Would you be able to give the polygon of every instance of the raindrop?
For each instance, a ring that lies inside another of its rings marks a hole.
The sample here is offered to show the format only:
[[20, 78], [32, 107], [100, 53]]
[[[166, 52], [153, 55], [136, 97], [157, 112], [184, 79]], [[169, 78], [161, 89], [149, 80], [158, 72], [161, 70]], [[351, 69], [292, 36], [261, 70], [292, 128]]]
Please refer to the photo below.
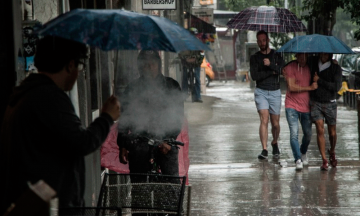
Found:
[[303, 186], [300, 187], [301, 192], [304, 192], [305, 191], [305, 187]]

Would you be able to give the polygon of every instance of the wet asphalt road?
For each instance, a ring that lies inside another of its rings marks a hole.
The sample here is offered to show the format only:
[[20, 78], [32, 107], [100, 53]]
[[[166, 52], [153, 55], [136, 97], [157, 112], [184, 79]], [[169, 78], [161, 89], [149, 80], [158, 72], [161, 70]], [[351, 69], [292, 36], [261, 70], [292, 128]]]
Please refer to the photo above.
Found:
[[[285, 92], [283, 92], [280, 122], [281, 129], [279, 143], [281, 151], [280, 159], [285, 159], [289, 166], [283, 169], [277, 164], [278, 160], [272, 157], [270, 146], [269, 151], [269, 159], [265, 161], [258, 160], [257, 156], [262, 151], [258, 132], [259, 120], [253, 97], [253, 89], [249, 87], [249, 83], [230, 81], [226, 83], [220, 82], [213, 82], [203, 97], [204, 104], [185, 102], [185, 108], [189, 122], [190, 138], [190, 162], [189, 179], [192, 189], [191, 196], [191, 215], [197, 216], [250, 215], [360, 215], [360, 169], [357, 124], [357, 111], [346, 108], [338, 100], [338, 118], [337, 131], [338, 139], [336, 151], [338, 160], [338, 168], [329, 168], [329, 171], [320, 171], [321, 159], [317, 146], [315, 126], [313, 125], [313, 136], [308, 150], [309, 166], [300, 171], [296, 171], [289, 140], [289, 130], [286, 119], [284, 106]], [[271, 140], [271, 134], [269, 134], [269, 145]]]

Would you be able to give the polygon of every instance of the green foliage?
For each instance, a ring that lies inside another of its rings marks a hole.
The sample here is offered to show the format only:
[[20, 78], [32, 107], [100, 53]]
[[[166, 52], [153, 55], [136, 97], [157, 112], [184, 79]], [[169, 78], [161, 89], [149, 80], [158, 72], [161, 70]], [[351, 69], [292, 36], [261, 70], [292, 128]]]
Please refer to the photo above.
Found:
[[[360, 25], [360, 1], [358, 0], [303, 0], [303, 8], [301, 8], [305, 11], [308, 11], [308, 15], [303, 16], [304, 19], [308, 21], [318, 17], [321, 16], [325, 18], [326, 19], [328, 19], [330, 15], [329, 13], [330, 11], [334, 11], [338, 8], [343, 8], [346, 13], [350, 14], [352, 22], [358, 24], [356, 25]], [[360, 29], [358, 29], [355, 33], [355, 39], [360, 40]]]
[[[266, 5], [278, 7], [284, 7], [284, 1], [286, 0], [269, 0], [269, 5], [267, 0], [217, 0], [220, 2], [224, 2], [226, 6], [229, 10], [236, 11], [240, 11], [252, 6], [262, 6]], [[289, 0], [290, 3], [295, 0]]]
[[[308, 15], [304, 15], [303, 18], [308, 21], [312, 19], [312, 18], [316, 18], [320, 15], [328, 14], [330, 12], [335, 10], [339, 7], [343, 8], [344, 6], [344, 1], [346, 0], [303, 0], [303, 5], [302, 9], [305, 11], [308, 11], [309, 14]], [[326, 17], [328, 16], [323, 16]]]
[[[360, 26], [360, 1], [358, 0], [338, 0], [341, 1], [343, 3], [344, 7], [343, 7], [345, 12], [349, 13], [351, 16], [351, 21], [355, 23], [356, 25]], [[355, 33], [355, 39], [360, 40], [360, 27]]]
[[271, 45], [277, 50], [278, 49], [291, 39], [288, 34], [284, 33], [270, 33], [270, 38], [271, 36], [272, 40], [270, 40]]
[[257, 6], [266, 5], [266, 0], [220, 0], [224, 2], [225, 2], [226, 7], [230, 10], [235, 11], [240, 11], [252, 6]]
[[[358, 46], [360, 45], [360, 41], [358, 42], [354, 41], [354, 33], [358, 28], [351, 19], [350, 13], [346, 13], [345, 14], [344, 9], [338, 8], [336, 12], [336, 23], [333, 29], [333, 35], [337, 37], [347, 44], [350, 47]], [[352, 38], [350, 40], [349, 36], [350, 37]]]
[[[270, 43], [275, 50], [278, 50], [280, 48], [287, 42], [291, 39], [288, 34], [284, 33], [270, 33], [270, 35], [269, 35], [271, 38]], [[283, 57], [285, 61], [285, 62], [289, 62], [291, 59], [291, 54], [285, 53], [283, 53]]]

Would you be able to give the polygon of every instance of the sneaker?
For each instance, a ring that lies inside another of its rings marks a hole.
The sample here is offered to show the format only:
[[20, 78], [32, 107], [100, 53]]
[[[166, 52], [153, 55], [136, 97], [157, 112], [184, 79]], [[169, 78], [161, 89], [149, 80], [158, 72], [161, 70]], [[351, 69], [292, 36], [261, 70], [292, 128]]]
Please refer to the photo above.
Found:
[[304, 166], [307, 166], [309, 162], [306, 154], [302, 154], [301, 157], [302, 162]]
[[272, 144], [272, 150], [273, 148], [272, 153], [274, 156], [279, 156], [280, 154], [279, 147], [278, 149], [278, 144], [276, 143], [277, 144]]
[[335, 157], [335, 153], [331, 154], [330, 151], [330, 149], [328, 149], [328, 152], [330, 156], [329, 155], [329, 159], [331, 167], [335, 168], [337, 165], [337, 159]]
[[264, 148], [259, 156], [258, 154], [258, 159], [262, 159], [261, 160], [263, 159], [267, 159], [268, 157], [268, 151], [265, 149]]
[[321, 170], [326, 171], [328, 170], [328, 162], [325, 158], [325, 160], [323, 160], [323, 163], [321, 167], [320, 168]]
[[298, 159], [296, 162], [296, 170], [302, 170], [303, 168], [303, 161], [302, 163], [301, 159]]
[[204, 102], [200, 99], [197, 99], [192, 102], [202, 103]]

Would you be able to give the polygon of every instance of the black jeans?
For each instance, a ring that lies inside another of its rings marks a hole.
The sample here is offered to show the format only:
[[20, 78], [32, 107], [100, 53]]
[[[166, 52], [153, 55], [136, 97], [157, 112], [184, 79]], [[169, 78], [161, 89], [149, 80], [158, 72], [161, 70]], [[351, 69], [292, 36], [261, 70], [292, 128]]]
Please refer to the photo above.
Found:
[[[135, 144], [129, 151], [129, 165], [130, 173], [147, 173], [151, 170], [149, 161], [150, 159], [150, 146], [145, 142], [141, 142]], [[170, 151], [165, 155], [158, 152], [156, 156], [157, 156], [157, 162], [160, 166], [161, 172], [164, 175], [172, 175], [177, 176], [179, 175], [178, 160], [178, 148], [172, 147]], [[132, 206], [140, 206], [144, 204], [148, 198], [144, 193], [144, 191], [135, 191], [135, 189], [132, 189]], [[146, 182], [146, 176], [134, 176], [130, 178], [132, 183], [141, 182]], [[135, 215], [148, 215], [145, 213], [140, 213], [138, 214], [132, 214]], [[161, 213], [156, 215], [162, 215]]]
[[[129, 165], [130, 173], [149, 173], [149, 161], [150, 157], [149, 150], [149, 145], [145, 142], [141, 142], [134, 145], [129, 151]], [[157, 155], [157, 162], [160, 166], [162, 174], [165, 175], [174, 175], [179, 176], [178, 159], [178, 148], [172, 147], [170, 151], [165, 155], [164, 155], [159, 152]]]

